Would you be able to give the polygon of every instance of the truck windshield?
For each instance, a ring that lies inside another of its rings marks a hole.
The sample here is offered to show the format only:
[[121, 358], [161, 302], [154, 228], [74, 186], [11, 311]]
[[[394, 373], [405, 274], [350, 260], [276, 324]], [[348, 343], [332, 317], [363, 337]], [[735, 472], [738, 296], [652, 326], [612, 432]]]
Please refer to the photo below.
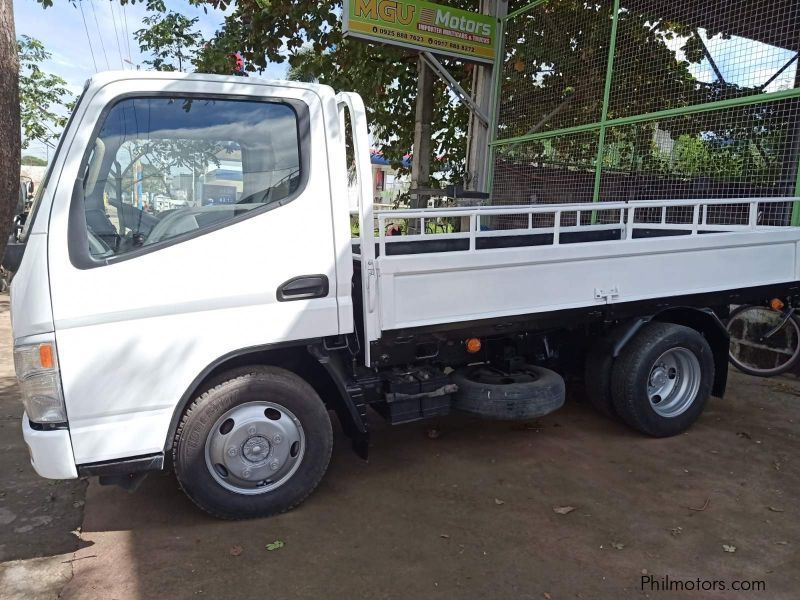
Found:
[[83, 198], [90, 251], [95, 258], [124, 254], [138, 248], [210, 228], [249, 211], [285, 200], [297, 190], [300, 180], [300, 157], [297, 116], [292, 106], [277, 102], [158, 96], [121, 100], [109, 110], [85, 161]]

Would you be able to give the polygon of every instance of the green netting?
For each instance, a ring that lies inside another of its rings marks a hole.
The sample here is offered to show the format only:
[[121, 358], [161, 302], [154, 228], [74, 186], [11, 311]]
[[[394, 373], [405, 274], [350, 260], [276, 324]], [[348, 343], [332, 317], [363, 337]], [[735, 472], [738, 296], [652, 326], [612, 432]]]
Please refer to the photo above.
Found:
[[790, 196], [794, 194], [796, 173], [798, 130], [796, 126], [798, 107], [797, 99], [749, 105], [607, 128], [602, 163], [600, 194], [601, 200], [643, 200], [664, 198], [664, 191], [668, 190], [673, 199]]
[[[500, 204], [626, 200], [798, 196], [798, 162], [800, 154], [800, 82], [798, 51], [800, 47], [800, 2], [785, 0], [688, 1], [684, 0], [606, 0], [590, 3], [574, 0], [546, 0], [510, 15], [505, 24], [505, 51], [497, 82], [498, 105], [494, 144], [493, 202]], [[785, 202], [771, 218], [777, 224], [787, 220]]]
[[597, 130], [574, 134], [509, 144], [497, 148], [494, 164], [493, 203], [502, 204], [529, 204], [575, 202], [591, 202], [598, 140]]
[[700, 104], [732, 98], [755, 95], [797, 87], [797, 70], [794, 66], [800, 33], [798, 2], [760, 2], [751, 0], [698, 2], [668, 2], [649, 0], [621, 0], [613, 73], [613, 86], [609, 104], [609, 118], [614, 118]]
[[500, 96], [497, 129], [497, 138], [508, 138], [596, 122], [601, 118], [606, 65], [611, 24], [611, 1], [607, 0], [589, 6], [569, 0], [553, 0], [507, 21], [505, 33], [505, 60], [502, 67], [502, 92]]

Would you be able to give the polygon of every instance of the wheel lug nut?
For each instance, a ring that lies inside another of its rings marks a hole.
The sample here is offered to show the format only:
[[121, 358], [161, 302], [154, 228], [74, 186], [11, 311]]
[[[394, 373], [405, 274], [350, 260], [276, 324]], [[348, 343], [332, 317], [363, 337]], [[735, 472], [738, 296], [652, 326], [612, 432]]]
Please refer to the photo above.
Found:
[[228, 449], [227, 453], [230, 457], [234, 457], [237, 456], [238, 452], [237, 448], [233, 447], [232, 447]]
[[271, 470], [275, 471], [278, 470], [278, 469], [280, 465], [278, 461], [277, 460], [270, 463], [270, 466]]
[[244, 469], [242, 474], [245, 478], [249, 478], [251, 474], [251, 470], [249, 469]]
[[256, 431], [256, 427], [251, 425], [248, 429], [248, 433], [251, 435], [255, 435], [257, 430]]
[[280, 434], [276, 434], [273, 438], [273, 440], [272, 440], [274, 444], [280, 444], [282, 440], [282, 438]]

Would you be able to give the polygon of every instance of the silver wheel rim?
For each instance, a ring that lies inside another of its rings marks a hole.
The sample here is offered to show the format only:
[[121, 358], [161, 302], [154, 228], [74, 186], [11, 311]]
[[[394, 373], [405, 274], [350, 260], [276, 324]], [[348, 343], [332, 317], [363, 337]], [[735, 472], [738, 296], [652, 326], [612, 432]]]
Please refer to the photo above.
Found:
[[693, 352], [685, 348], [677, 347], [666, 351], [655, 361], [647, 380], [647, 393], [650, 404], [654, 411], [659, 415], [666, 418], [673, 418], [685, 412], [693, 403], [699, 390], [701, 378], [701, 369], [699, 361]]
[[276, 489], [288, 481], [300, 467], [305, 451], [305, 435], [300, 421], [287, 408], [272, 402], [260, 401], [241, 404], [225, 412], [215, 423], [208, 435], [205, 446], [206, 465], [214, 480], [227, 490], [241, 494], [252, 495], [265, 493]]

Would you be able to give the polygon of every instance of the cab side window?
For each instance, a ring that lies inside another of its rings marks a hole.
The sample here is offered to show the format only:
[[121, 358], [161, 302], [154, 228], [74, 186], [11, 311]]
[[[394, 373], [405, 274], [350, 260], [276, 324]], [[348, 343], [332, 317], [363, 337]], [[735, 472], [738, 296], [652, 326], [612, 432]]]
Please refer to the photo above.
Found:
[[302, 178], [297, 115], [292, 106], [277, 102], [179, 97], [147, 97], [121, 100], [108, 111], [83, 166], [83, 209], [89, 252], [94, 259], [105, 259], [178, 238], [192, 236], [258, 209], [279, 205], [291, 199], [299, 189]]

